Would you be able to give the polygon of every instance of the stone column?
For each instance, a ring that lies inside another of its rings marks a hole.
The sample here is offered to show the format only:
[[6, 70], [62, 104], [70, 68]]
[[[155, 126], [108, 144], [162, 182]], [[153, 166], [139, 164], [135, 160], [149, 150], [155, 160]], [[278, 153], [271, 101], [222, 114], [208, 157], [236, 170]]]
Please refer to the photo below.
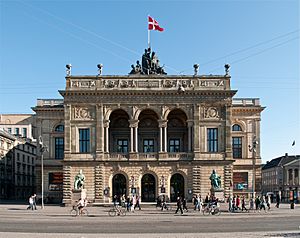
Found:
[[189, 120], [187, 121], [188, 125], [188, 152], [192, 152], [192, 134], [193, 124], [194, 126], [193, 120]]
[[160, 151], [158, 152], [167, 152], [167, 120], [158, 120], [160, 131]]
[[105, 129], [105, 153], [109, 153], [109, 120], [105, 120], [103, 124], [103, 125]]
[[163, 136], [163, 131], [162, 127], [159, 127], [160, 131], [160, 135], [159, 133], [160, 137], [159, 151], [160, 152], [162, 152]]
[[292, 185], [295, 185], [295, 169], [292, 169]]
[[96, 108], [96, 153], [102, 153], [103, 151], [104, 144], [103, 143], [104, 139], [103, 126], [103, 106], [101, 105], [97, 105]]
[[167, 125], [165, 125], [164, 130], [164, 152], [167, 152], [167, 138], [168, 140], [167, 135]]
[[72, 142], [71, 137], [76, 138], [76, 136], [71, 134], [71, 124], [70, 122], [72, 118], [72, 114], [71, 105], [69, 104], [65, 104], [64, 113], [65, 122], [64, 123], [64, 135], [65, 133], [64, 140], [64, 144], [65, 142], [64, 149], [64, 153], [66, 154], [70, 154], [72, 150], [71, 147]]
[[134, 127], [135, 135], [135, 152], [139, 153], [138, 152], [138, 127], [136, 127], [138, 126]]
[[130, 127], [130, 152], [134, 152], [134, 128], [132, 127]]
[[131, 119], [130, 121], [129, 119], [129, 126], [131, 129], [131, 135], [130, 139], [131, 137], [130, 146], [130, 152], [138, 152], [138, 122], [140, 121]]
[[231, 102], [226, 105], [225, 106], [226, 113], [225, 114], [226, 116], [225, 121], [226, 119], [225, 128], [225, 157], [229, 159], [232, 159], [232, 129], [231, 125], [232, 113], [232, 109]]
[[[193, 137], [194, 139], [193, 145], [194, 151], [195, 153], [200, 152], [200, 127], [199, 129], [200, 123], [200, 115], [201, 105], [199, 104], [197, 105], [195, 105], [193, 117], [194, 123]], [[197, 156], [196, 153], [195, 156]]]

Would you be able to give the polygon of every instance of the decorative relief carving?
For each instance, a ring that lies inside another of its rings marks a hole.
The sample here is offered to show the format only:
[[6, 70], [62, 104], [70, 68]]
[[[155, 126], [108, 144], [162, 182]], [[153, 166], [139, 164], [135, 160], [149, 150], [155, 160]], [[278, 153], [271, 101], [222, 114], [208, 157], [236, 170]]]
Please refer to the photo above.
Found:
[[90, 119], [92, 118], [91, 113], [89, 108], [85, 107], [75, 107], [74, 110], [74, 119]]
[[201, 80], [199, 86], [202, 87], [219, 87], [224, 86], [224, 81], [222, 80], [213, 81], [209, 81], [203, 80], [202, 82]]
[[205, 111], [204, 116], [206, 118], [219, 118], [219, 113], [217, 108], [213, 107], [208, 107], [210, 108], [205, 108], [204, 111]]
[[95, 87], [96, 86], [96, 82], [92, 80], [93, 81], [72, 81], [71, 83], [71, 87], [87, 88]]

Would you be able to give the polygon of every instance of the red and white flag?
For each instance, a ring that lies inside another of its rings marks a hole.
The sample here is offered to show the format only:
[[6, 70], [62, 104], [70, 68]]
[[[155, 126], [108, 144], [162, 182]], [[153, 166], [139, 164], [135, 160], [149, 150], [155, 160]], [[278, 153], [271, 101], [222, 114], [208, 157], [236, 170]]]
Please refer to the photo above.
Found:
[[148, 16], [148, 30], [153, 30], [164, 31], [164, 28], [161, 28], [156, 20], [154, 19], [150, 16]]

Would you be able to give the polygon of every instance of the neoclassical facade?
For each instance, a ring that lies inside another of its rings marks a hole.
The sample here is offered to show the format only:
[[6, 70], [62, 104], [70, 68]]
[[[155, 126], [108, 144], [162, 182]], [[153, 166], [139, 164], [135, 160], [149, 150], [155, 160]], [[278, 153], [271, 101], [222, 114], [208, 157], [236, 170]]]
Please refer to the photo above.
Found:
[[[81, 170], [85, 176], [85, 187], [88, 199], [95, 202], [109, 203], [113, 195], [130, 195], [134, 193], [140, 195], [142, 202], [154, 202], [157, 196], [165, 193], [173, 202], [179, 195], [191, 199], [193, 194], [200, 194], [204, 196], [210, 192], [211, 186], [209, 178], [213, 169], [221, 176], [221, 186], [224, 192], [224, 197], [237, 193], [249, 196], [254, 190], [259, 190], [261, 177], [260, 164], [260, 121], [263, 108], [258, 99], [233, 99], [236, 91], [231, 89], [230, 84], [231, 78], [227, 70], [225, 75], [158, 75], [131, 74], [124, 76], [97, 75], [93, 76], [80, 76], [66, 75], [66, 89], [59, 91], [64, 100], [39, 100], [33, 109], [36, 113], [37, 135], [41, 135], [50, 149], [43, 153], [45, 193], [54, 200], [61, 201], [65, 204], [70, 204], [75, 175]], [[37, 185], [41, 185], [41, 179], [40, 160], [37, 162]], [[249, 151], [248, 145], [252, 145], [254, 138], [257, 142], [255, 153]], [[257, 185], [253, 188], [253, 180]], [[39, 192], [41, 186], [37, 186]]]

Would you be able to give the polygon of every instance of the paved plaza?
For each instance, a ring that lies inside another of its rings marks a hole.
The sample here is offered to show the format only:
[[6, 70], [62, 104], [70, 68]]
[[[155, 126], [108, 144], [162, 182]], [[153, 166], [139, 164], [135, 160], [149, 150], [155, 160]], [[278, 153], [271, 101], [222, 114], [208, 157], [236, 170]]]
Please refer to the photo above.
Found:
[[273, 203], [271, 210], [266, 212], [232, 213], [227, 213], [225, 203], [221, 207], [223, 211], [220, 216], [206, 216], [191, 209], [183, 215], [174, 214], [175, 210], [169, 211], [164, 211], [156, 210], [155, 206], [142, 206], [142, 210], [128, 213], [125, 217], [109, 217], [108, 214], [109, 207], [100, 206], [98, 207], [88, 207], [89, 217], [72, 217], [69, 212], [72, 207], [46, 206], [42, 211], [39, 206], [37, 211], [26, 210], [26, 205], [5, 204], [0, 206], [0, 237], [28, 238], [39, 237], [51, 238], [55, 237], [82, 238], [107, 237], [141, 237], [145, 238], [150, 237], [206, 237], [210, 238], [215, 237], [241, 237], [245, 238], [262, 237], [300, 237], [300, 207], [296, 206], [295, 209], [290, 209], [289, 204], [282, 204], [280, 209], [275, 209]]

